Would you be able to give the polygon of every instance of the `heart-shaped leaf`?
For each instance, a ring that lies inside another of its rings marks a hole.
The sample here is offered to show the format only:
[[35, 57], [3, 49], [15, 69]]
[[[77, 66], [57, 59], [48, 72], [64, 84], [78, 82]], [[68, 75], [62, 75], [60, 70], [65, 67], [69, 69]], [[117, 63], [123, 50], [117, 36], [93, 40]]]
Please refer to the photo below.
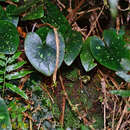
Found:
[[19, 43], [19, 36], [16, 28], [13, 24], [9, 22], [4, 20], [0, 20], [0, 52], [4, 53], [5, 54], [14, 54], [18, 47]]
[[80, 51], [82, 47], [83, 41], [82, 42], [82, 37], [80, 33], [75, 31], [72, 31], [71, 34], [72, 35], [70, 35], [65, 39], [66, 41], [65, 55], [64, 60], [65, 62], [68, 66], [71, 65], [80, 52]]
[[90, 48], [90, 43], [91, 37], [89, 37], [85, 42], [84, 44], [83, 42], [83, 45], [80, 55], [81, 62], [86, 72], [87, 72], [94, 68], [94, 67], [98, 64], [94, 63], [94, 59], [91, 53]]
[[9, 115], [8, 109], [3, 99], [0, 97], [0, 130], [12, 130], [12, 128]]
[[43, 45], [47, 44], [46, 43], [46, 39], [48, 32], [52, 29], [47, 26], [46, 27], [42, 27], [37, 30], [36, 32], [40, 37], [42, 41]]
[[128, 52], [129, 50], [124, 46], [125, 44], [124, 39], [123, 41], [122, 35], [117, 35], [116, 31], [115, 31], [112, 29], [108, 30], [105, 30], [103, 35], [104, 37], [104, 41], [100, 40], [98, 37], [94, 36], [92, 38], [90, 44], [90, 48], [93, 55], [98, 62], [108, 68], [115, 71], [119, 71], [123, 69], [120, 63], [122, 58], [127, 58], [125, 59], [129, 58], [129, 52]]
[[[28, 33], [26, 38], [25, 41], [25, 52], [29, 60], [34, 67], [40, 72], [46, 75], [46, 76], [50, 76], [54, 72], [56, 63], [56, 44], [55, 35], [53, 31], [50, 31], [47, 36], [46, 39], [46, 44], [43, 45], [42, 41], [38, 34], [34, 33], [35, 32], [31, 33]], [[59, 57], [59, 62], [58, 66], [59, 68], [61, 64], [62, 64], [64, 56], [64, 51], [65, 47], [63, 38], [59, 33], [59, 37], [60, 45], [59, 43], [60, 48]]]

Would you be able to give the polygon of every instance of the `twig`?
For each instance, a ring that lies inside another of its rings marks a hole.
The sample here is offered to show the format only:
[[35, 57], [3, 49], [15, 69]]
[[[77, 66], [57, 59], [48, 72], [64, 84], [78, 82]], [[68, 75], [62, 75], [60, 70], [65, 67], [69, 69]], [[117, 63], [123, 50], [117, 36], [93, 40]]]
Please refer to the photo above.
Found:
[[59, 54], [60, 46], [59, 42], [61, 42], [59, 40], [58, 33], [56, 28], [53, 28], [55, 34], [56, 46], [56, 64], [55, 69], [53, 75], [53, 80], [54, 84], [56, 81], [56, 77], [58, 68], [59, 60]]
[[101, 83], [104, 95], [104, 130], [106, 130], [106, 84], [104, 78], [102, 78], [101, 81]]
[[76, 21], [85, 14], [95, 11], [102, 9], [100, 7], [96, 7], [98, 8], [94, 8], [86, 11], [77, 12], [78, 16], [79, 15], [76, 19]]
[[128, 120], [123, 123], [122, 124], [120, 128], [120, 130], [124, 130], [123, 129], [126, 125], [130, 124], [130, 120]]
[[116, 19], [116, 25], [117, 35], [120, 29], [120, 18], [118, 16]]
[[[119, 121], [118, 122], [116, 129], [117, 130], [119, 130], [119, 128], [123, 119], [124, 116], [127, 111], [127, 104], [126, 104], [123, 111]], [[128, 100], [129, 102], [130, 100], [130, 96]]]
[[115, 115], [116, 105], [116, 101], [114, 101], [114, 107], [113, 112], [112, 125], [112, 130], [114, 130], [114, 123]]
[[55, 69], [53, 75], [53, 82], [55, 83], [56, 82], [56, 78], [58, 67], [59, 61], [59, 57], [60, 43], [58, 33], [56, 28], [50, 24], [49, 23], [45, 23], [45, 24], [36, 25], [38, 28], [42, 26], [48, 26], [54, 30], [55, 37], [56, 43], [56, 64]]
[[81, 115], [78, 109], [78, 104], [74, 105], [72, 104], [70, 99], [69, 98], [67, 93], [65, 89], [65, 87], [63, 83], [63, 80], [61, 75], [60, 73], [59, 77], [61, 85], [62, 88], [65, 96], [70, 106], [75, 113], [77, 113], [77, 116], [78, 114], [80, 121], [82, 119], [85, 124], [89, 123], [88, 122], [88, 121], [85, 117]]
[[62, 127], [64, 123], [64, 118], [65, 108], [66, 100], [64, 95], [62, 98], [62, 110], [60, 118], [60, 123]]
[[92, 27], [89, 32], [85, 39], [87, 39], [88, 38], [95, 27], [96, 24], [103, 11], [105, 6], [103, 5], [102, 9], [96, 19], [92, 26]]
[[110, 79], [111, 80], [113, 84], [116, 88], [118, 91], [120, 89], [118, 84], [111, 76]]
[[73, 23], [73, 18], [75, 18], [76, 13], [83, 4], [85, 1], [86, 0], [81, 0], [77, 7], [74, 9], [72, 10], [70, 7], [68, 10], [69, 13], [66, 17], [71, 25], [72, 21]]
[[24, 112], [22, 112], [24, 116], [28, 118], [32, 121], [34, 122], [35, 121], [28, 113]]
[[60, 5], [65, 9], [66, 8], [64, 4], [59, 1], [61, 0], [57, 0], [58, 4]]
[[33, 27], [32, 28], [32, 32], [34, 32], [35, 28], [37, 24], [38, 23], [34, 23]]
[[41, 88], [46, 92], [47, 92], [47, 93], [53, 104], [54, 104], [54, 101], [48, 90], [44, 87], [45, 85], [44, 83], [44, 86], [40, 85]]
[[13, 5], [17, 6], [17, 4], [16, 4], [10, 0], [6, 0], [5, 2], [11, 5]]
[[32, 120], [30, 118], [29, 122], [30, 126], [30, 130], [32, 130]]

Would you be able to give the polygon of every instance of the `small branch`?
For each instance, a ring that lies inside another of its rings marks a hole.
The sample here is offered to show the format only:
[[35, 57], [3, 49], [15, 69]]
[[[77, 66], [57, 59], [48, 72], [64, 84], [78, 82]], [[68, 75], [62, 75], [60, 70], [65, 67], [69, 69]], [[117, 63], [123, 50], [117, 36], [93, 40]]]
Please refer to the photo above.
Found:
[[40, 85], [41, 88], [46, 92], [47, 92], [47, 93], [53, 104], [54, 104], [54, 101], [48, 90], [44, 87], [45, 85], [45, 83], [43, 87], [43, 85]]
[[63, 6], [61, 7], [65, 9], [66, 8], [64, 4], [59, 1], [61, 0], [57, 0], [58, 4], [61, 6]]
[[68, 11], [69, 13], [66, 17], [68, 20], [70, 24], [74, 21], [73, 17], [74, 19], [76, 15], [76, 13], [83, 4], [85, 1], [86, 0], [81, 0], [76, 8], [72, 10], [72, 8], [69, 8]]
[[96, 24], [104, 9], [104, 4], [102, 8], [102, 9], [96, 19], [92, 26], [92, 27], [89, 32], [85, 39], [87, 39], [88, 38], [95, 27]]
[[56, 81], [57, 69], [58, 71], [59, 58], [60, 44], [60, 43], [57, 30], [56, 28], [53, 28], [55, 34], [56, 48], [56, 64], [55, 69], [53, 75], [53, 80], [54, 84]]
[[11, 5], [13, 5], [17, 6], [17, 4], [16, 4], [10, 0], [6, 0], [5, 2]]
[[37, 28], [44, 26], [48, 26], [53, 29], [55, 35], [56, 45], [56, 64], [55, 69], [53, 75], [53, 79], [54, 85], [56, 81], [57, 69], [58, 71], [59, 58], [60, 44], [58, 33], [56, 28], [50, 24], [49, 23], [45, 23], [45, 24], [36, 25], [36, 27], [39, 27]]
[[[116, 129], [117, 130], [119, 130], [120, 126], [124, 116], [127, 111], [127, 104], [126, 104], [123, 111], [119, 121], [118, 122]], [[128, 100], [129, 102], [130, 100], [130, 96]]]
[[35, 28], [37, 24], [38, 23], [34, 23], [33, 27], [32, 28], [32, 32], [34, 32]]
[[116, 100], [114, 103], [113, 115], [112, 122], [112, 130], [114, 130], [114, 122], [115, 116], [116, 104]]
[[63, 128], [64, 121], [64, 117], [65, 109], [66, 100], [64, 95], [62, 98], [62, 110], [60, 118], [60, 123]]
[[29, 119], [29, 123], [30, 127], [29, 126], [30, 130], [34, 130], [32, 128], [32, 121], [33, 120]]
[[63, 83], [63, 80], [61, 75], [59, 75], [59, 77], [61, 85], [62, 88], [65, 96], [72, 110], [76, 113], [77, 113], [77, 116], [78, 114], [80, 121], [82, 119], [85, 124], [89, 123], [88, 122], [88, 121], [85, 117], [81, 115], [78, 109], [78, 104], [74, 105], [72, 103], [68, 96], [67, 91], [66, 93], [65, 87]]
[[102, 90], [104, 94], [104, 130], [106, 130], [106, 101], [107, 103], [106, 98], [106, 84], [104, 78], [101, 79]]
[[24, 116], [25, 117], [26, 117], [32, 121], [35, 122], [35, 121], [28, 113], [24, 112], [22, 112]]

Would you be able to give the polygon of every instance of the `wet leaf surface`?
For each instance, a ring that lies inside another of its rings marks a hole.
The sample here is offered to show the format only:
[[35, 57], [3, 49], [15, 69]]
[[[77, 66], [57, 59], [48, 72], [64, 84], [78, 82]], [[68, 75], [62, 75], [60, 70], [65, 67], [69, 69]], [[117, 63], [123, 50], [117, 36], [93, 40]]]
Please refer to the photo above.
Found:
[[4, 77], [9, 80], [14, 79], [18, 79], [23, 77], [27, 75], [28, 74], [32, 73], [32, 71], [26, 70], [21, 70], [20, 72], [16, 72], [9, 74], [8, 74]]
[[21, 52], [16, 52], [13, 56], [9, 57], [7, 62], [10, 63], [14, 62], [21, 54]]
[[15, 85], [8, 83], [4, 84], [6, 85], [6, 87], [10, 89], [14, 92], [21, 96], [25, 99], [27, 100], [28, 98], [26, 94], [24, 93], [25, 92], [20, 89]]
[[[117, 35], [116, 32], [111, 29], [109, 30], [104, 31], [103, 37], [104, 35], [104, 41], [100, 40], [98, 37], [94, 36], [92, 38], [90, 46], [91, 51], [94, 57], [99, 63], [112, 70], [117, 71], [121, 70], [123, 69], [120, 64], [122, 58], [127, 58], [125, 59], [129, 58], [129, 55], [128, 50], [124, 47], [125, 43], [123, 40], [121, 35]], [[129, 60], [130, 60], [130, 59], [127, 59]]]
[[23, 4], [25, 5], [22, 5], [16, 8], [10, 12], [10, 15], [14, 16], [18, 16], [19, 15], [27, 10], [33, 6], [31, 5], [34, 5], [40, 2], [42, 0], [30, 0], [32, 1], [27, 1]]
[[66, 18], [59, 9], [58, 7], [51, 2], [49, 1], [45, 1], [46, 8], [44, 17], [42, 18], [42, 22], [44, 23], [48, 23], [57, 28], [60, 33], [65, 37], [67, 34], [68, 36], [69, 31], [73, 30], [71, 28], [71, 27]]
[[76, 58], [79, 54], [82, 47], [82, 45], [83, 43], [81, 34], [78, 32], [72, 31], [71, 34], [71, 36], [70, 34], [67, 38], [66, 36], [65, 43], [66, 41], [65, 55], [64, 60], [65, 62], [68, 66], [71, 65]]
[[44, 46], [46, 43], [46, 39], [48, 32], [52, 30], [51, 28], [47, 27], [42, 27], [37, 30], [36, 31], [36, 32], [40, 37]]
[[130, 84], [130, 75], [128, 74], [126, 73], [128, 72], [118, 71], [117, 70], [116, 74], [127, 82], [129, 82]]
[[[43, 44], [39, 36], [35, 33], [29, 33], [26, 38], [25, 41], [25, 52], [29, 60], [34, 67], [40, 72], [48, 76], [52, 75], [53, 71], [54, 72], [56, 61], [56, 44], [54, 32], [50, 31], [47, 36], [46, 39], [46, 45], [43, 45]], [[64, 51], [65, 47], [63, 38], [60, 34], [59, 37], [60, 45], [59, 60], [59, 64], [58, 68], [62, 64], [64, 56]]]
[[1, 20], [0, 21], [0, 52], [4, 54], [14, 54], [18, 47], [19, 43], [19, 37], [16, 27], [11, 23], [7, 21]]
[[84, 44], [83, 42], [83, 45], [80, 55], [81, 62], [86, 72], [87, 72], [94, 68], [94, 67], [98, 64], [94, 63], [94, 57], [93, 57], [91, 52], [90, 49], [90, 43], [91, 37], [89, 37], [85, 42]]
[[10, 72], [19, 68], [23, 66], [26, 62], [24, 61], [19, 62], [8, 66], [7, 65], [6, 71], [9, 72]]
[[28, 13], [26, 13], [28, 14], [24, 16], [22, 20], [33, 20], [38, 19], [43, 17], [44, 15], [43, 5], [42, 5], [40, 6], [39, 6], [33, 9]]

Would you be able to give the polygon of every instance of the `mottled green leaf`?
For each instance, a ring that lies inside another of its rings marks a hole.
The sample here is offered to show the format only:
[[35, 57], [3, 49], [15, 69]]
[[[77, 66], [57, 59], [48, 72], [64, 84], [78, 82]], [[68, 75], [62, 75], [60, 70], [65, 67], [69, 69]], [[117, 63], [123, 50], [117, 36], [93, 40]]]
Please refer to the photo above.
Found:
[[130, 59], [126, 59], [122, 58], [120, 63], [122, 67], [125, 71], [130, 71]]
[[124, 97], [129, 97], [130, 95], [130, 90], [111, 90], [110, 93]]
[[44, 17], [43, 15], [42, 22], [44, 23], [48, 23], [57, 28], [58, 28], [58, 30], [63, 36], [64, 37], [69, 34], [68, 33], [71, 29], [72, 31], [72, 29], [66, 18], [62, 13], [57, 6], [50, 1], [46, 0], [48, 1], [45, 1], [45, 5], [44, 3], [46, 9], [45, 12]]
[[20, 14], [25, 12], [26, 11], [34, 5], [40, 2], [41, 1], [43, 0], [30, 0], [32, 1], [28, 1], [24, 3], [25, 4], [18, 7], [10, 12], [11, 15], [16, 16], [20, 15]]
[[122, 71], [118, 71], [117, 73], [116, 71], [116, 74], [127, 82], [129, 82], [130, 84], [130, 74], [129, 76], [126, 72]]
[[89, 37], [83, 44], [83, 45], [80, 55], [81, 62], [86, 72], [87, 72], [94, 68], [94, 67], [98, 64], [94, 63], [94, 59], [91, 53], [90, 48], [90, 43], [91, 37]]
[[15, 85], [8, 83], [5, 84], [6, 86], [7, 87], [12, 90], [12, 91], [16, 93], [25, 99], [28, 99], [27, 95], [25, 94], [23, 90], [20, 89]]
[[21, 54], [21, 52], [19, 52], [15, 53], [11, 58], [10, 56], [7, 62], [10, 63], [14, 62]]
[[0, 6], [0, 20], [2, 20], [6, 18], [7, 17], [6, 14], [1, 5]]
[[[39, 36], [35, 33], [31, 33], [27, 34], [27, 36], [25, 40], [25, 52], [29, 60], [34, 67], [40, 72], [48, 76], [52, 75], [53, 71], [54, 72], [56, 61], [56, 45], [55, 36], [53, 31], [50, 31], [47, 36], [46, 39], [46, 43], [47, 44], [43, 45], [41, 40]], [[60, 48], [59, 57], [59, 64], [58, 68], [62, 64], [64, 55], [64, 49], [65, 47], [63, 38], [59, 33], [59, 37], [60, 45], [59, 43]]]
[[12, 130], [12, 128], [9, 115], [8, 109], [3, 99], [0, 97], [0, 130]]
[[19, 17], [13, 16], [9, 13], [11, 12], [17, 8], [15, 5], [8, 5], [6, 8], [6, 13], [7, 17], [6, 20], [12, 23], [17, 27], [19, 19]]
[[78, 55], [79, 54], [82, 47], [83, 41], [82, 40], [82, 36], [79, 32], [73, 31], [71, 32], [71, 36], [70, 34], [66, 39], [65, 38], [66, 42], [65, 55], [64, 60], [65, 62], [68, 66], [71, 65]]
[[7, 77], [5, 78], [9, 80], [14, 79], [18, 79], [23, 77], [26, 76], [26, 75], [31, 73], [33, 71], [25, 70], [21, 70], [20, 72], [16, 72], [9, 74], [8, 74], [4, 77]]
[[19, 35], [16, 28], [13, 24], [9, 22], [4, 20], [0, 20], [0, 52], [6, 54], [14, 54], [18, 47], [19, 43]]
[[91, 41], [90, 44], [90, 48], [92, 53], [94, 57], [99, 63], [112, 70], [117, 71], [123, 70], [123, 69], [120, 63], [122, 58], [127, 58], [125, 59], [129, 58], [129, 51], [130, 50], [126, 49], [124, 40], [122, 39], [122, 35], [119, 35], [115, 33], [117, 32], [112, 29], [108, 29], [110, 30], [105, 30], [103, 35], [104, 37], [104, 41], [100, 40], [98, 37], [94, 36], [93, 36]]
[[11, 9], [11, 11], [17, 7], [13, 5], [9, 5], [6, 7], [6, 11], [3, 10], [2, 6], [0, 6], [0, 20], [4, 20], [8, 21], [12, 23], [17, 27], [18, 22], [19, 18], [18, 17], [10, 16], [9, 12]]
[[29, 13], [28, 11], [27, 15], [26, 15], [21, 19], [24, 20], [33, 20], [38, 19], [44, 16], [43, 4], [42, 6], [41, 4], [40, 6], [33, 8]]
[[10, 72], [17, 69], [21, 67], [25, 64], [27, 63], [24, 61], [19, 62], [8, 66], [7, 65], [6, 71], [9, 72]]
[[42, 27], [37, 30], [36, 32], [40, 37], [44, 46], [46, 43], [46, 38], [49, 31], [52, 30], [50, 27], [46, 26], [47, 27]]

